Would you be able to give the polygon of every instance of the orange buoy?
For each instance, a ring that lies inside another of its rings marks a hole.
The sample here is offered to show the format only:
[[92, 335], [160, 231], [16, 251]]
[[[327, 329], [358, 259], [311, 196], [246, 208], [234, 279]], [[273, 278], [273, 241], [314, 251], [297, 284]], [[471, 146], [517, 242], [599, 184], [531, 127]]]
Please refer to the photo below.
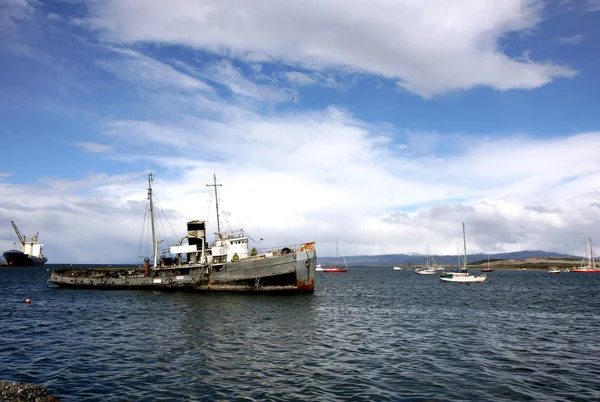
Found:
[[30, 299], [27, 299], [26, 298], [25, 303], [29, 304], [30, 303]]

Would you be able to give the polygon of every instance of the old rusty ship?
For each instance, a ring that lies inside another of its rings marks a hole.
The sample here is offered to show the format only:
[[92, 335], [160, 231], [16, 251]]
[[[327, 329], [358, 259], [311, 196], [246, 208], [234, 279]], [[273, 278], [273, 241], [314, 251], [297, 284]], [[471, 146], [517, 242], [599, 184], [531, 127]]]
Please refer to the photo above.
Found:
[[153, 259], [145, 258], [143, 266], [128, 268], [75, 269], [71, 268], [57, 269], [53, 271], [48, 281], [60, 287], [77, 288], [172, 290], [191, 291], [228, 291], [296, 293], [301, 292], [314, 292], [316, 254], [314, 242], [262, 251], [249, 247], [249, 236], [242, 230], [231, 231], [222, 233], [220, 228], [217, 191], [216, 175], [213, 184], [215, 191], [218, 230], [214, 242], [209, 244], [206, 237], [206, 226], [204, 221], [196, 220], [187, 222], [187, 235], [180, 240], [179, 244], [169, 247], [169, 256], [163, 255], [159, 257], [158, 244], [163, 240], [157, 240], [155, 233], [152, 187], [153, 175], [148, 174], [148, 187], [149, 213], [152, 231]]

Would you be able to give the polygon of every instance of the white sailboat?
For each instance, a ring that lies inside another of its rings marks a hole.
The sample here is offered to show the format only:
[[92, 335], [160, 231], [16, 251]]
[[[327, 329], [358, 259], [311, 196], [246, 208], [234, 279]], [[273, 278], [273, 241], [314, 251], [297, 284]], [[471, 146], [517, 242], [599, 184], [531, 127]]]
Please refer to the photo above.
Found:
[[546, 272], [549, 274], [557, 274], [561, 273], [561, 271], [558, 267], [552, 266], [554, 267], [549, 267]]
[[393, 269], [394, 270], [402, 270], [402, 267], [398, 266], [394, 266]]
[[432, 258], [430, 254], [430, 246], [426, 244], [426, 264], [424, 268], [419, 268], [415, 269], [416, 274], [427, 275], [432, 275], [437, 273], [437, 269], [432, 265]]
[[477, 283], [485, 281], [488, 277], [485, 275], [476, 276], [469, 273], [467, 267], [466, 237], [464, 223], [462, 224], [463, 232], [463, 238], [464, 252], [463, 267], [459, 267], [459, 269], [455, 272], [446, 272], [440, 275], [440, 280], [444, 282], [471, 283]]
[[489, 253], [488, 256], [487, 267], [485, 268], [480, 269], [480, 272], [493, 272], [494, 270], [495, 269], [491, 268], [489, 256]]

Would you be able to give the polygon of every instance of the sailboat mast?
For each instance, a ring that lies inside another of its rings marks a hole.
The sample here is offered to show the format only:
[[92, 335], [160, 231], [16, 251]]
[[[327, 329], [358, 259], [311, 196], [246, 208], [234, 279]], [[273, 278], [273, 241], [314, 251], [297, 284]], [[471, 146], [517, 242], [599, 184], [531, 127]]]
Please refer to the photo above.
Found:
[[339, 239], [340, 238], [336, 237], [336, 267], [339, 266], [338, 260], [339, 248]]
[[151, 225], [152, 240], [154, 257], [153, 262], [153, 267], [155, 268], [157, 267], [157, 263], [158, 245], [156, 241], [155, 232], [155, 228], [153, 208], [153, 204], [152, 189], [151, 184], [153, 181], [153, 173], [148, 173], [148, 189], [149, 209]]
[[590, 252], [590, 258], [589, 267], [591, 268], [595, 268], [595, 263], [593, 255], [593, 249], [591, 237], [589, 238]]
[[217, 188], [218, 186], [222, 186], [222, 184], [217, 184], [216, 178], [216, 174], [213, 174], [214, 181], [213, 184], [208, 184], [205, 186], [210, 187], [210, 186], [214, 187], [215, 195], [216, 210], [217, 220], [217, 233], [219, 238], [221, 237], [220, 224], [219, 208], [218, 203], [218, 197]]
[[456, 245], [457, 243], [457, 257], [458, 263], [457, 268], [460, 269], [461, 262], [460, 257], [459, 247], [459, 243], [457, 241]]
[[464, 268], [467, 269], [467, 258], [466, 243], [465, 226], [463, 221], [462, 225], [463, 233], [464, 255]]

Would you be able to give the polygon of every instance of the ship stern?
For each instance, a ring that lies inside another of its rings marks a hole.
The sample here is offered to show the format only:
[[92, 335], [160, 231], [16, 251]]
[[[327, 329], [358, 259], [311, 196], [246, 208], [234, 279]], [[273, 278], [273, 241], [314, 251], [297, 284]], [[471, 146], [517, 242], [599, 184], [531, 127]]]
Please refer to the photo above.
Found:
[[301, 292], [314, 292], [316, 265], [316, 251], [315, 251], [314, 242], [303, 245], [299, 252], [297, 252], [296, 259], [296, 268], [297, 290]]

